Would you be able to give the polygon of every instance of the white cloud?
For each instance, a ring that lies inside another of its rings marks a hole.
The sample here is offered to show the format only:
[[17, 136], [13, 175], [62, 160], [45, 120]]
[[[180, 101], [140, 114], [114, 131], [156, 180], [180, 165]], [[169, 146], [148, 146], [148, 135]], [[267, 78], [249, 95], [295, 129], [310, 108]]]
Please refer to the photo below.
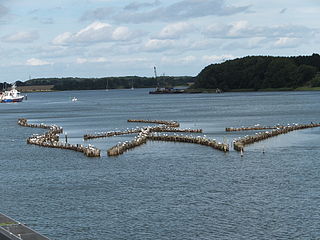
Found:
[[202, 33], [206, 36], [210, 38], [221, 38], [219, 39], [228, 38], [243, 38], [264, 37], [268, 38], [283, 37], [300, 37], [313, 36], [317, 30], [305, 26], [295, 25], [285, 25], [263, 26], [255, 26], [251, 25], [246, 21], [239, 21], [229, 24], [219, 24], [215, 23], [208, 26], [204, 29]]
[[233, 23], [230, 28], [227, 34], [230, 37], [236, 37], [240, 36], [247, 30], [248, 30], [249, 26], [248, 28], [248, 22], [246, 21], [239, 21], [234, 23]]
[[91, 20], [103, 20], [107, 18], [107, 16], [112, 16], [115, 11], [115, 9], [108, 7], [104, 7], [102, 8], [98, 8], [92, 11], [88, 11], [82, 16], [80, 20], [82, 21]]
[[61, 34], [54, 38], [52, 42], [54, 43], [52, 44], [59, 45], [63, 45], [69, 42], [72, 38], [72, 33], [68, 32], [64, 32], [66, 33]]
[[225, 0], [181, 0], [164, 7], [160, 6], [156, 8], [146, 11], [136, 11], [143, 7], [153, 7], [158, 5], [156, 0], [154, 3], [136, 3], [127, 5], [124, 10], [116, 11], [115, 10], [111, 11], [106, 8], [98, 8], [92, 11], [86, 12], [82, 18], [83, 19], [99, 20], [106, 19], [112, 19], [119, 22], [136, 23], [160, 21], [180, 21], [186, 19], [209, 16], [226, 16], [235, 14], [245, 12], [249, 9], [249, 6], [237, 6], [227, 5]]
[[107, 62], [107, 59], [104, 57], [101, 57], [97, 58], [78, 58], [76, 59], [76, 63], [80, 64], [89, 63], [103, 63]]
[[133, 64], [138, 62], [142, 63], [147, 62], [149, 62], [147, 58], [136, 57], [130, 58], [125, 57], [121, 56], [123, 57], [112, 57], [108, 58], [108, 59], [104, 57], [90, 58], [77, 58], [76, 61], [77, 64], [96, 63], [106, 63], [115, 65], [116, 64]]
[[135, 64], [139, 62], [140, 63], [144, 63], [148, 62], [149, 64], [150, 60], [144, 57], [123, 57], [125, 58], [121, 57], [123, 58], [117, 59], [112, 60], [119, 63], [134, 64]]
[[115, 28], [111, 25], [106, 23], [99, 22], [95, 22], [82, 29], [76, 33], [65, 32], [65, 33], [59, 35], [52, 40], [53, 44], [60, 45], [64, 45], [82, 43], [104, 42], [117, 41], [131, 40], [137, 37], [138, 34], [130, 30], [126, 27], [119, 27]]
[[169, 48], [172, 48], [175, 43], [175, 41], [173, 40], [163, 40], [155, 39], [151, 39], [147, 41], [144, 46], [144, 50], [149, 51], [161, 51], [165, 50]]
[[39, 37], [39, 35], [37, 31], [31, 31], [29, 32], [25, 31], [20, 31], [22, 32], [17, 32], [13, 34], [7, 35], [2, 38], [2, 41], [6, 42], [21, 43], [29, 43], [34, 41], [38, 39]]
[[156, 1], [149, 3], [151, 2], [142, 2], [144, 3], [138, 2], [133, 2], [124, 7], [125, 10], [136, 10], [134, 11], [141, 9], [141, 8], [145, 8], [154, 7], [159, 5], [162, 3], [158, 0], [154, 0]]
[[216, 23], [212, 23], [205, 28], [202, 33], [206, 36], [208, 37], [215, 38], [222, 38], [226, 36], [227, 32], [228, 31], [230, 27], [228, 25]]
[[185, 22], [180, 22], [176, 23], [170, 24], [164, 27], [157, 36], [157, 38], [162, 39], [177, 39], [185, 35], [186, 34], [191, 32], [195, 30], [195, 28], [192, 24]]
[[298, 46], [301, 42], [301, 40], [296, 38], [282, 37], [280, 38], [278, 38], [274, 44], [275, 47], [280, 48], [292, 48]]
[[246, 48], [250, 49], [257, 48], [261, 48], [263, 44], [267, 42], [267, 39], [264, 37], [252, 37], [254, 38], [249, 38], [246, 44]]
[[188, 55], [190, 56], [176, 57], [175, 56], [171, 57], [165, 56], [161, 58], [161, 62], [167, 64], [176, 64], [180, 65], [182, 64], [184, 65], [193, 63], [197, 61], [197, 57], [192, 55]]
[[118, 40], [122, 41], [130, 39], [131, 35], [132, 37], [132, 32], [126, 27], [119, 27], [115, 29], [112, 33], [112, 37], [114, 40]]
[[112, 31], [112, 27], [110, 24], [99, 22], [95, 22], [81, 30], [75, 34], [72, 35], [72, 40], [78, 42], [93, 42], [106, 40], [110, 40], [111, 38]]
[[236, 57], [230, 54], [225, 54], [227, 55], [219, 55], [221, 56], [214, 55], [208, 56], [210, 55], [206, 55], [202, 57], [202, 61], [209, 64], [210, 63], [216, 63], [223, 62], [227, 60], [235, 59]]
[[48, 65], [52, 63], [46, 61], [34, 58], [31, 58], [26, 61], [26, 65], [35, 66], [37, 66]]
[[232, 51], [240, 49], [250, 50], [257, 49], [261, 50], [262, 49], [266, 49], [272, 44], [274, 40], [273, 38], [271, 39], [263, 37], [252, 37], [254, 38], [238, 39], [231, 39], [227, 41], [223, 44], [221, 44], [221, 49], [225, 50]]

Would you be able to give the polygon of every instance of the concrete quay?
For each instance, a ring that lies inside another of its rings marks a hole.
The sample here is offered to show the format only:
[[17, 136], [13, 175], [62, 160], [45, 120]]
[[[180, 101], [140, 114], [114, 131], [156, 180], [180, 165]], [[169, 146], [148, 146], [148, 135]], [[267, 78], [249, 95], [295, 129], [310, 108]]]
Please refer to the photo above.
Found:
[[40, 234], [21, 223], [16, 221], [13, 219], [5, 215], [0, 213], [0, 240], [48, 240], [50, 239]]

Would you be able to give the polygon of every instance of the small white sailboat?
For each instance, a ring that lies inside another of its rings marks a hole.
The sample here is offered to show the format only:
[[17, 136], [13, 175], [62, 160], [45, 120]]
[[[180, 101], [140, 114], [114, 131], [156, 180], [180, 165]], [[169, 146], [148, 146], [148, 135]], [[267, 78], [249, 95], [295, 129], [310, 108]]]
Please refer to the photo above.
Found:
[[106, 89], [104, 90], [109, 91], [108, 84], [109, 86], [108, 81], [107, 79]]
[[75, 97], [73, 97], [71, 101], [74, 102], [78, 101], [79, 100]]

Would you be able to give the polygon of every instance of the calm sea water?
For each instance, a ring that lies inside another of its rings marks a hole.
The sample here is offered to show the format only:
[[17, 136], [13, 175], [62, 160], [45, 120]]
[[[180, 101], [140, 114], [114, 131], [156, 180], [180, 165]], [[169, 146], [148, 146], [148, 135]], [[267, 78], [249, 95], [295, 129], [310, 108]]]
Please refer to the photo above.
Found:
[[[230, 143], [233, 138], [253, 133], [249, 132], [225, 133], [225, 127], [251, 126], [258, 123], [263, 125], [320, 122], [320, 92], [236, 93], [177, 95], [148, 95], [148, 89], [132, 90], [58, 92], [28, 94], [28, 101], [16, 104], [0, 104], [0, 211], [24, 223], [54, 240], [125, 239], [320, 239], [320, 144], [320, 128], [297, 131], [248, 146], [243, 158], [234, 150], [226, 154], [204, 146], [180, 143], [150, 142], [115, 158], [107, 157], [106, 150], [120, 141], [130, 140], [133, 136], [125, 136], [94, 140], [86, 142], [102, 149], [103, 157], [95, 159], [86, 158], [83, 154], [65, 150], [43, 148], [26, 144], [26, 138], [34, 133], [43, 133], [41, 129], [24, 128], [17, 125], [17, 119], [24, 117], [35, 123], [57, 124], [63, 127], [71, 143], [83, 143], [82, 136], [87, 133], [130, 128], [146, 124], [127, 123], [127, 119], [158, 119], [179, 121], [182, 128], [203, 128], [205, 136]], [[78, 98], [78, 102], [70, 101], [74, 95]]]

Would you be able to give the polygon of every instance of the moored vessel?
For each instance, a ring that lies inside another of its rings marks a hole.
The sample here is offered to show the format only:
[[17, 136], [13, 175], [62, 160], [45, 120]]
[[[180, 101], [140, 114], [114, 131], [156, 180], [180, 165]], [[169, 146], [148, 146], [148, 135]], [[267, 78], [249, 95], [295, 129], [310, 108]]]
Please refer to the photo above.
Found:
[[149, 94], [174, 94], [185, 93], [184, 89], [167, 88], [166, 88], [156, 88], [156, 90], [154, 91], [150, 91]]
[[16, 85], [14, 83], [13, 86], [12, 85], [11, 90], [0, 93], [0, 101], [1, 103], [18, 102], [22, 102], [24, 98], [24, 96], [19, 94], [21, 93], [16, 89]]

